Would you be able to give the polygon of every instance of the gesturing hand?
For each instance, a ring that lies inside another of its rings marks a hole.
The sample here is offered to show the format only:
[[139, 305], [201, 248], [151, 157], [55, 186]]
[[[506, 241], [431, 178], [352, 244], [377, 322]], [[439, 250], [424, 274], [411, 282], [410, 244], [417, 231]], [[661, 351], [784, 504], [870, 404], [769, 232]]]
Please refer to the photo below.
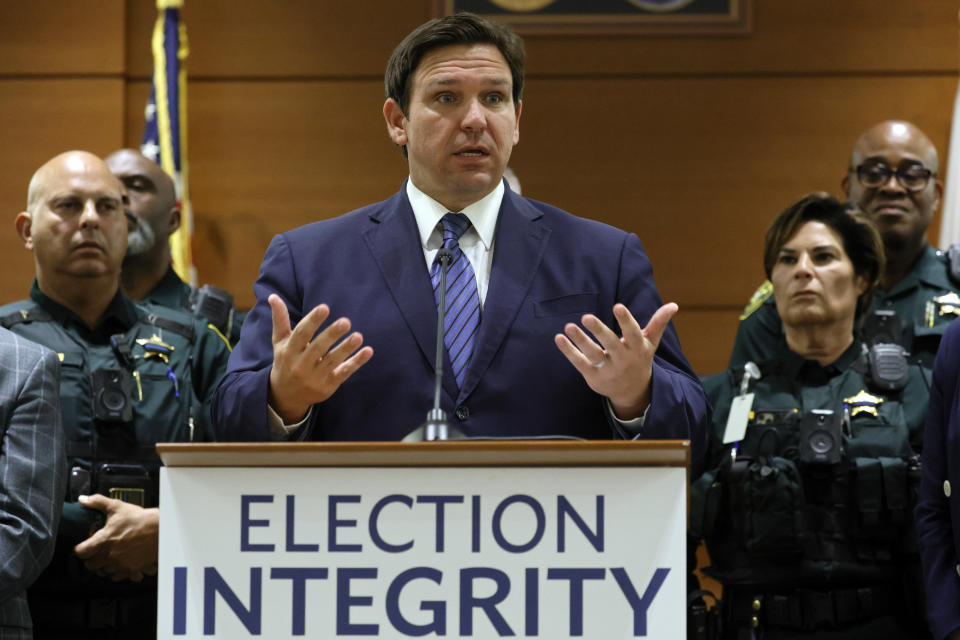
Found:
[[369, 346], [361, 348], [363, 340], [361, 333], [355, 332], [341, 340], [350, 330], [351, 324], [347, 318], [341, 318], [331, 323], [314, 338], [314, 334], [330, 315], [329, 307], [323, 303], [313, 309], [291, 330], [289, 312], [279, 296], [272, 294], [267, 298], [272, 310], [273, 331], [272, 336], [274, 359], [270, 373], [268, 402], [286, 423], [296, 422], [304, 416], [311, 405], [322, 402], [331, 396], [339, 386], [372, 357], [373, 349]]
[[666, 327], [679, 307], [673, 303], [664, 304], [654, 313], [646, 327], [642, 328], [627, 308], [618, 302], [612, 310], [621, 330], [621, 338], [594, 315], [586, 314], [581, 319], [582, 324], [595, 338], [589, 337], [577, 324], [569, 323], [564, 327], [565, 334], [557, 334], [554, 339], [558, 347], [594, 391], [608, 398], [617, 417], [626, 420], [640, 417], [649, 405], [653, 358]]

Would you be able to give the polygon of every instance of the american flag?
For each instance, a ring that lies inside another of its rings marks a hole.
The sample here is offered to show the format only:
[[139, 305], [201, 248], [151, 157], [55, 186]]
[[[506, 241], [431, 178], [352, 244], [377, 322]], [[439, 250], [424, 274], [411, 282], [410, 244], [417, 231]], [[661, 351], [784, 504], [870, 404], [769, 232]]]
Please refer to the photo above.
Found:
[[154, 68], [150, 97], [145, 110], [145, 126], [141, 146], [141, 153], [159, 164], [174, 180], [182, 210], [180, 228], [171, 236], [170, 241], [174, 269], [183, 280], [196, 285], [196, 275], [192, 260], [191, 242], [193, 220], [189, 197], [187, 151], [187, 80], [185, 63], [189, 52], [185, 25], [180, 22], [180, 12], [185, 0], [156, 0], [158, 14], [152, 37]]

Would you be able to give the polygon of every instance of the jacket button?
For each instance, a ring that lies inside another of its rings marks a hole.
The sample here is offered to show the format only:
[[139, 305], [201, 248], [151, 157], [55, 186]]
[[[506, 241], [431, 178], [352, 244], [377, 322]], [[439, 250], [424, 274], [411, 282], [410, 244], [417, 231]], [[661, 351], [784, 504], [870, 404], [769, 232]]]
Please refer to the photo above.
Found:
[[468, 408], [462, 405], [456, 408], [455, 414], [457, 419], [461, 421], [464, 421], [469, 418], [470, 413]]
[[952, 490], [949, 480], [945, 480], [943, 484], [943, 488], [944, 494], [948, 499], [951, 495]]

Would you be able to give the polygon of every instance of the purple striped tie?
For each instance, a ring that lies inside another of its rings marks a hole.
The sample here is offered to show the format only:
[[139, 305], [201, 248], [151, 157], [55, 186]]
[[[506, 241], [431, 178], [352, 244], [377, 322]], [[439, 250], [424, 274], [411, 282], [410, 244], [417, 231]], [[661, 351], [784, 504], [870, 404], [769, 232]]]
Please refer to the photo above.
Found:
[[[443, 232], [442, 248], [450, 251], [453, 256], [446, 278], [446, 304], [444, 340], [458, 387], [462, 387], [463, 378], [473, 351], [473, 343], [480, 319], [480, 304], [475, 273], [469, 261], [460, 248], [459, 239], [471, 224], [468, 218], [462, 213], [447, 213], [441, 220]], [[440, 298], [439, 288], [441, 264], [435, 259], [431, 271], [431, 279], [433, 286], [435, 300], [439, 310]]]

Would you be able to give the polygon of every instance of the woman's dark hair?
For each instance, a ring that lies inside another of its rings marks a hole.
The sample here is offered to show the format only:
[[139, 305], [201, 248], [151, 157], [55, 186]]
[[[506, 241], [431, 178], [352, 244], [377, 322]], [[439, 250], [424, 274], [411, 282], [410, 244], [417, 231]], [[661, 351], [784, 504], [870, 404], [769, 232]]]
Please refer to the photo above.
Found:
[[490, 21], [470, 12], [461, 12], [454, 15], [431, 20], [411, 32], [394, 50], [389, 60], [385, 74], [385, 96], [396, 101], [404, 113], [408, 110], [412, 77], [423, 57], [430, 51], [444, 46], [468, 44], [491, 44], [497, 47], [506, 61], [512, 76], [512, 95], [515, 107], [520, 103], [524, 81], [525, 50], [523, 41], [513, 30], [502, 24]]
[[766, 233], [763, 259], [765, 272], [769, 280], [782, 248], [797, 232], [803, 224], [812, 221], [820, 222], [829, 227], [841, 237], [845, 252], [852, 262], [855, 274], [863, 278], [868, 285], [864, 293], [858, 298], [855, 317], [857, 321], [870, 306], [876, 285], [885, 268], [885, 256], [881, 238], [873, 223], [857, 210], [851, 210], [835, 199], [826, 195], [812, 194], [791, 205], [778, 215]]

